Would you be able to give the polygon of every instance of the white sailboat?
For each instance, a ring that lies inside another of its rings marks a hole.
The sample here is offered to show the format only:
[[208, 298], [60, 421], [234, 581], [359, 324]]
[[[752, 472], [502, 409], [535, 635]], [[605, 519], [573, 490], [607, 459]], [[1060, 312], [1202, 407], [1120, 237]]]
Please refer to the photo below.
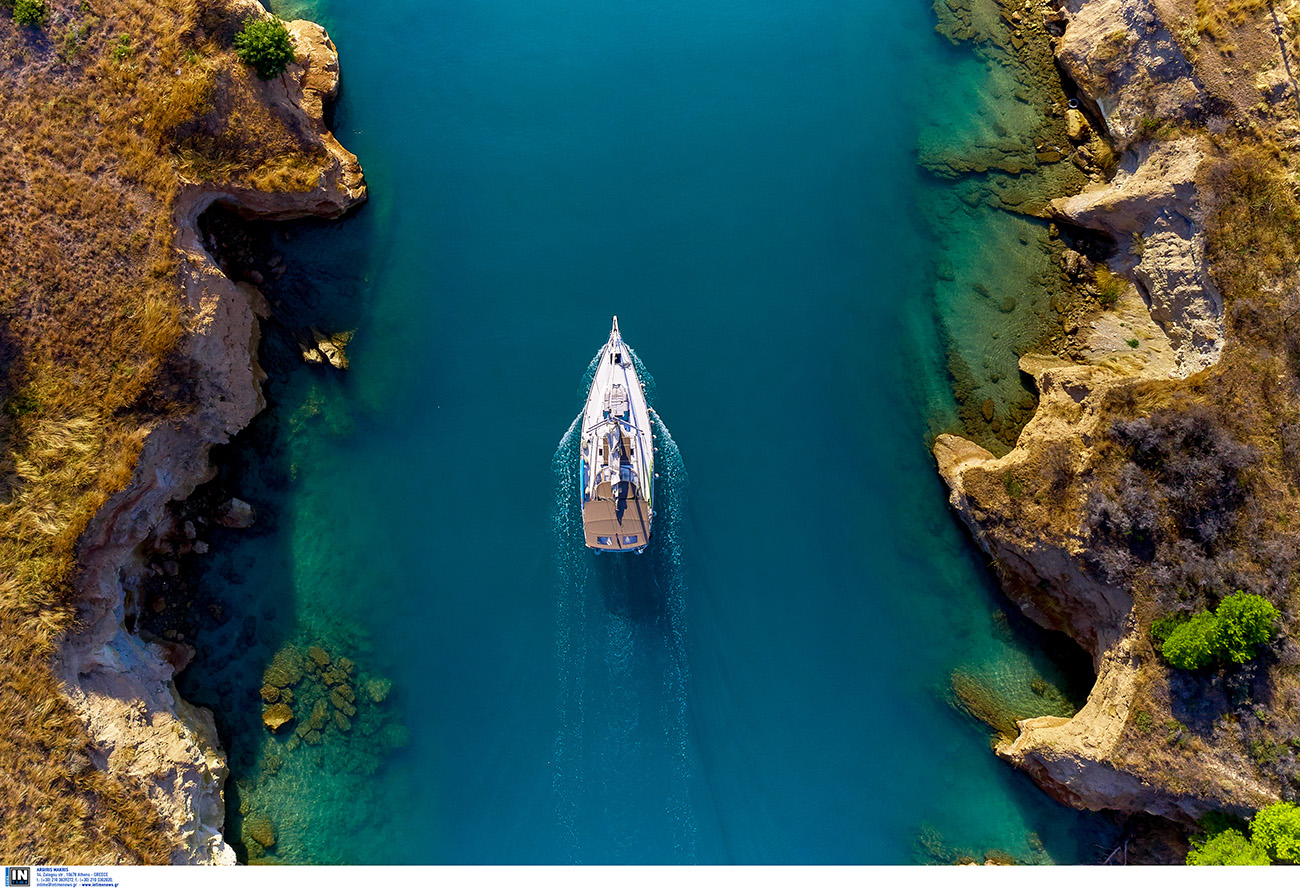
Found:
[[580, 502], [586, 546], [602, 552], [641, 552], [649, 542], [653, 509], [654, 452], [648, 405], [629, 350], [623, 343], [615, 315], [608, 341], [602, 350], [583, 414], [580, 442]]

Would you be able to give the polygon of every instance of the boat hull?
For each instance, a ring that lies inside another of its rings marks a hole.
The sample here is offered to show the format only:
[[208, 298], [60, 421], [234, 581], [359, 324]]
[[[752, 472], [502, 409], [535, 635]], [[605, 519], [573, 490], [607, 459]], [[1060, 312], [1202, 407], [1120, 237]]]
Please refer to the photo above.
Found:
[[616, 319], [609, 339], [602, 349], [584, 410], [580, 440], [579, 493], [585, 544], [598, 552], [642, 552], [650, 540], [653, 512], [654, 449], [648, 404], [629, 349], [622, 342]]

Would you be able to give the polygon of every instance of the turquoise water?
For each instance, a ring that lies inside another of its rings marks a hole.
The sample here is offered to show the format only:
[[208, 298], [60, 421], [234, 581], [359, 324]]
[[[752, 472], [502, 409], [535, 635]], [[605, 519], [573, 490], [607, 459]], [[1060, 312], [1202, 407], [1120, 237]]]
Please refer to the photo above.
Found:
[[[232, 762], [229, 834], [252, 859], [267, 851], [241, 840], [254, 818], [271, 819], [276, 859], [306, 863], [688, 862], [903, 863], [999, 849], [1027, 861], [1090, 862], [1113, 830], [1105, 820], [1060, 808], [990, 753], [990, 731], [953, 705], [952, 674], [971, 676], [1023, 708], [1032, 683], [1044, 710], [1087, 691], [1041, 653], [1048, 643], [1006, 611], [980, 556], [948, 512], [927, 439], [956, 420], [945, 351], [961, 328], [940, 287], [1019, 243], [1008, 217], [991, 220], [986, 244], [973, 210], [944, 238], [945, 188], [917, 168], [915, 147], [935, 108], [979, 117], [988, 68], [935, 36], [932, 10], [918, 0], [707, 0], [625, 3], [588, 0], [394, 0], [361, 6], [326, 1], [277, 9], [321, 20], [340, 49], [345, 80], [334, 129], [366, 166], [372, 201], [348, 221], [294, 225], [274, 235], [290, 272], [266, 287], [278, 314], [263, 332], [269, 409], [225, 456], [221, 485], [258, 508], [256, 528], [216, 533], [202, 585], [219, 613], [198, 635], [201, 656], [180, 682], [185, 695], [215, 709]], [[584, 373], [615, 315], [653, 379], [661, 502], [654, 543], [642, 557], [593, 557], [577, 543], [570, 426], [581, 405]], [[286, 644], [330, 659], [293, 687], [296, 723], [273, 737], [260, 726], [262, 672]], [[354, 331], [347, 374], [301, 363], [295, 345], [306, 326]]]

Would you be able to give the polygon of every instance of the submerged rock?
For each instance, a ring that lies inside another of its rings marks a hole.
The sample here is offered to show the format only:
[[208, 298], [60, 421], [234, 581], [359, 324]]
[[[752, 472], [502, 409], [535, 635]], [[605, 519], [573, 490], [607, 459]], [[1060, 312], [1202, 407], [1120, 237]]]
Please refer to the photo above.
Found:
[[403, 725], [395, 723], [391, 723], [383, 728], [379, 734], [380, 741], [389, 747], [395, 749], [405, 747], [410, 743], [409, 730]]
[[282, 703], [278, 703], [268, 706], [263, 712], [263, 723], [270, 731], [275, 732], [288, 723], [294, 720], [295, 716], [291, 707]]
[[265, 848], [273, 847], [276, 842], [276, 837], [273, 824], [269, 817], [263, 814], [257, 814], [247, 817], [244, 826], [244, 831], [246, 836]]
[[285, 688], [296, 685], [304, 676], [304, 662], [301, 654], [294, 646], [286, 645], [277, 651], [264, 673], [263, 679], [264, 684], [280, 688]]
[[307, 727], [309, 731], [313, 731], [323, 729], [327, 724], [330, 717], [329, 708], [327, 704], [324, 700], [318, 700], [314, 706], [308, 721]]
[[220, 507], [217, 517], [217, 522], [223, 526], [229, 528], [241, 529], [250, 527], [255, 523], [256, 515], [252, 506], [247, 502], [237, 498], [231, 498]]
[[365, 689], [367, 694], [374, 703], [382, 703], [388, 696], [391, 690], [392, 684], [390, 680], [379, 678], [375, 678], [366, 682]]
[[349, 717], [355, 716], [357, 711], [356, 707], [350, 702], [335, 692], [331, 697], [331, 703], [337, 711]]
[[315, 342], [315, 349], [330, 365], [339, 370], [346, 370], [349, 366], [349, 362], [344, 350], [353, 335], [353, 331], [348, 331], [330, 334], [325, 334], [314, 328], [310, 331]]

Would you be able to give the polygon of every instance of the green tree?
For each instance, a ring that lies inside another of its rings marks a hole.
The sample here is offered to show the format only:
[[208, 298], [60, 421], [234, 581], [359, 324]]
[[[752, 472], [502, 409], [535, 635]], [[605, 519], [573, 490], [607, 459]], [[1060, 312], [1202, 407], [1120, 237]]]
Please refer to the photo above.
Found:
[[1275, 859], [1283, 862], [1300, 863], [1300, 806], [1289, 802], [1280, 802], [1269, 806], [1257, 813], [1250, 826], [1253, 843], [1266, 851]]
[[49, 12], [44, 0], [17, 0], [13, 4], [13, 19], [18, 25], [37, 27], [45, 23], [49, 16]]
[[1207, 838], [1194, 839], [1186, 859], [1187, 865], [1222, 865], [1239, 866], [1243, 865], [1264, 866], [1272, 864], [1266, 850], [1245, 837], [1241, 832], [1235, 829], [1227, 829]]
[[1187, 670], [1203, 669], [1214, 662], [1217, 651], [1217, 636], [1218, 622], [1214, 614], [1203, 612], [1195, 615], [1172, 631], [1161, 647], [1161, 653], [1170, 664], [1177, 668]]
[[261, 79], [268, 80], [280, 75], [295, 57], [295, 52], [291, 38], [283, 22], [274, 16], [249, 19], [234, 40], [234, 46], [240, 59], [254, 68]]
[[1219, 652], [1235, 663], [1246, 663], [1256, 656], [1256, 647], [1270, 640], [1274, 631], [1274, 625], [1279, 615], [1277, 610], [1269, 601], [1258, 595], [1238, 591], [1221, 602], [1215, 613], [1217, 622], [1216, 641]]

